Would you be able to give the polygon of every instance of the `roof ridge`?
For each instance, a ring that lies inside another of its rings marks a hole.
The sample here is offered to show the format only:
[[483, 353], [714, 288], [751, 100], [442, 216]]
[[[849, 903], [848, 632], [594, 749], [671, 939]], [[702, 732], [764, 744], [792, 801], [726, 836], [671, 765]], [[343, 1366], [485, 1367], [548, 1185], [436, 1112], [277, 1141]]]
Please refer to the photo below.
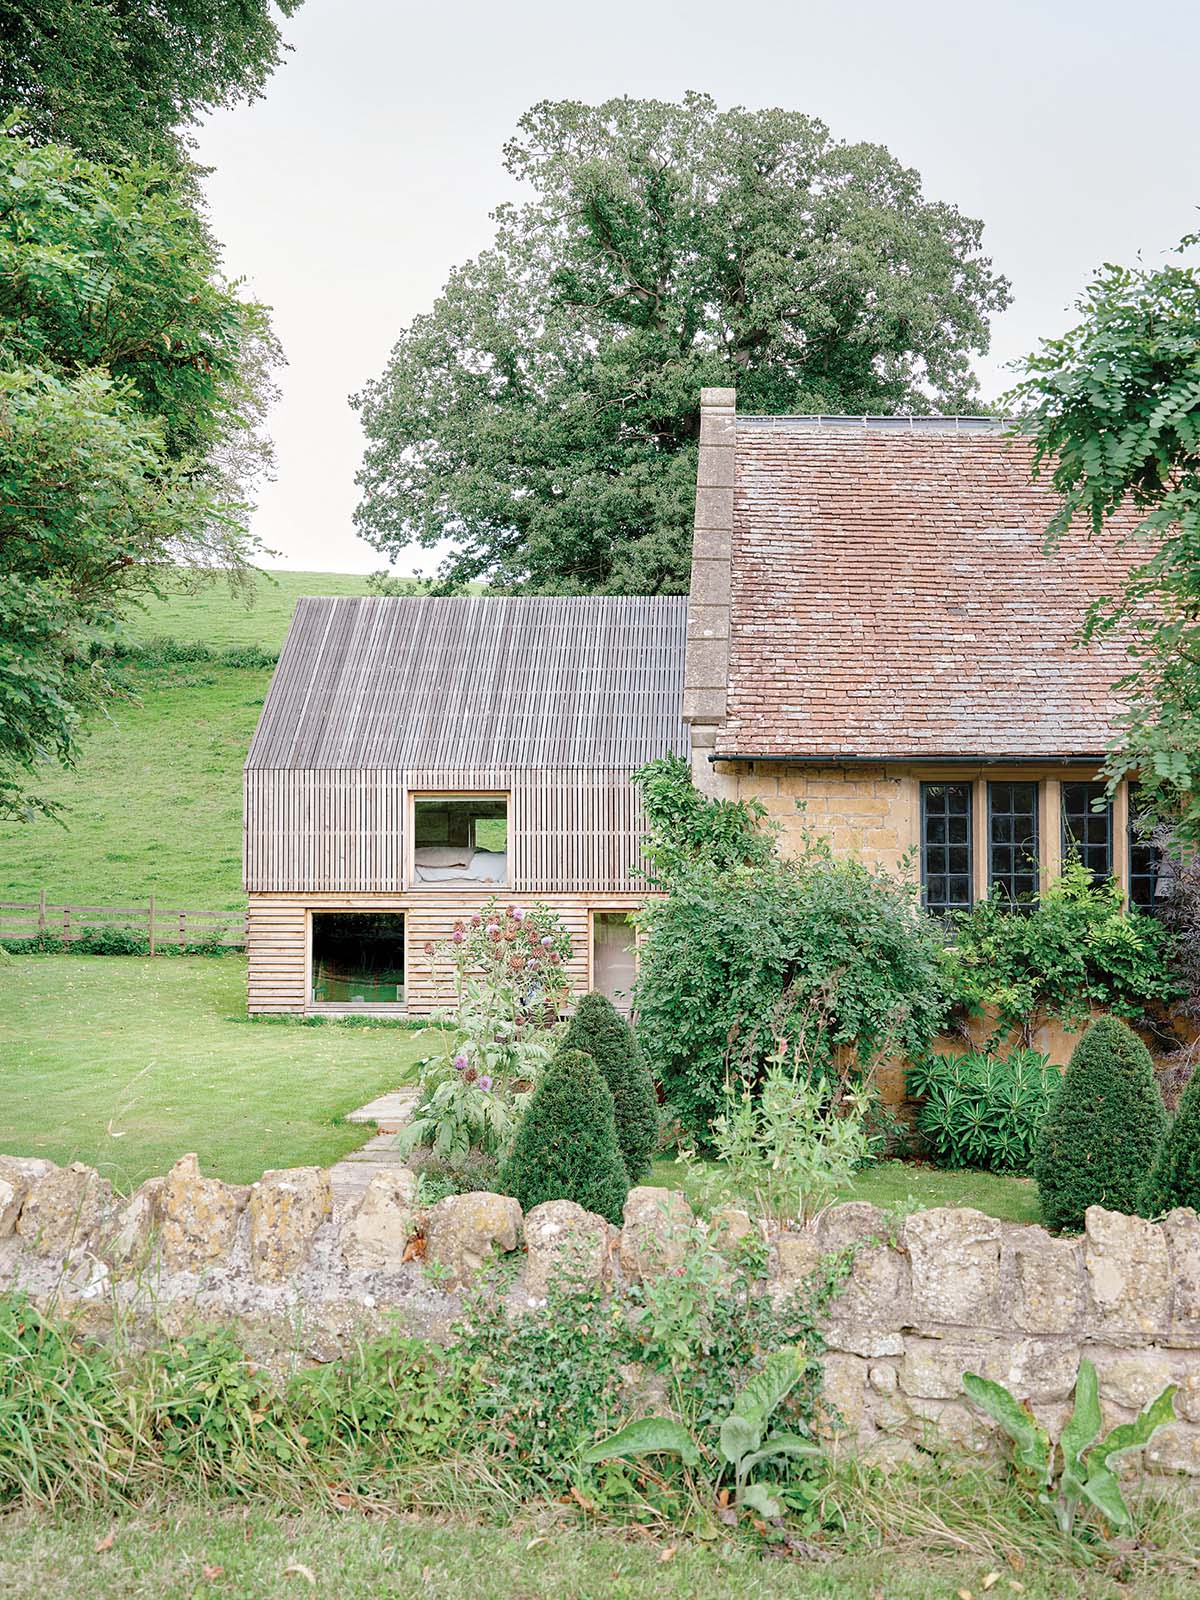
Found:
[[887, 432], [999, 433], [1012, 427], [1013, 419], [982, 414], [917, 415], [913, 414], [772, 414], [738, 413], [735, 420], [738, 426], [780, 430], [829, 427], [834, 428], [861, 428]]

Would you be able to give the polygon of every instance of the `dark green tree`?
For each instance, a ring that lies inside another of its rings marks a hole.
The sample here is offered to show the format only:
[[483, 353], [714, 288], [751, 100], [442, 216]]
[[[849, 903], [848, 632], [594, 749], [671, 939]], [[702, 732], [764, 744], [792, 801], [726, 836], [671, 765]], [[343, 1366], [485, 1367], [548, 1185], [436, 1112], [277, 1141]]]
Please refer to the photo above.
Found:
[[40, 142], [61, 142], [98, 161], [116, 161], [129, 156], [176, 165], [186, 160], [186, 129], [214, 108], [257, 97], [285, 50], [276, 16], [291, 17], [303, 0], [143, 0], [0, 0], [0, 121], [15, 117], [17, 130]]
[[541, 103], [522, 118], [504, 153], [506, 171], [534, 192], [526, 203], [497, 208], [495, 244], [452, 274], [434, 308], [403, 330], [384, 374], [355, 398], [368, 437], [356, 523], [367, 540], [387, 555], [452, 538], [456, 547], [442, 574], [447, 584], [485, 577], [504, 587], [545, 592], [681, 592], [687, 589], [700, 387], [735, 384], [744, 411], [888, 412], [969, 407], [977, 402], [969, 357], [988, 348], [988, 314], [1007, 305], [1009, 289], [980, 251], [981, 224], [922, 194], [920, 178], [877, 145], [836, 142], [821, 121], [789, 111], [720, 110], [709, 96], [689, 93], [681, 104], [619, 98], [594, 107], [571, 101]]
[[1042, 1124], [1033, 1166], [1044, 1224], [1053, 1230], [1081, 1230], [1087, 1208], [1096, 1204], [1112, 1210], [1137, 1215], [1147, 1176], [1155, 1161], [1166, 1130], [1166, 1114], [1155, 1080], [1152, 1060], [1146, 1047], [1124, 1022], [1108, 1016], [1092, 1024], [1076, 1046], [1061, 1085]]
[[219, 275], [217, 256], [175, 176], [131, 162], [120, 171], [84, 160], [59, 144], [36, 146], [11, 134], [0, 134], [0, 812], [26, 812], [30, 772], [47, 757], [70, 761], [83, 715], [115, 687], [93, 645], [123, 611], [181, 567], [244, 574], [256, 545], [248, 534], [243, 486], [269, 462], [269, 447], [259, 431], [264, 373], [274, 347], [262, 308], [244, 301]]
[[1157, 1216], [1177, 1207], [1190, 1207], [1200, 1213], [1200, 1072], [1193, 1070], [1148, 1179], [1143, 1195], [1142, 1211], [1149, 1216]]
[[654, 1084], [633, 1031], [606, 996], [592, 992], [580, 997], [563, 1039], [562, 1048], [583, 1050], [592, 1056], [603, 1075], [613, 1096], [618, 1140], [630, 1182], [637, 1183], [650, 1165], [659, 1138], [659, 1113]]
[[595, 1060], [586, 1051], [567, 1049], [557, 1052], [532, 1096], [500, 1175], [503, 1191], [516, 1197], [525, 1211], [549, 1200], [567, 1199], [619, 1226], [629, 1183], [617, 1137], [613, 1097]]

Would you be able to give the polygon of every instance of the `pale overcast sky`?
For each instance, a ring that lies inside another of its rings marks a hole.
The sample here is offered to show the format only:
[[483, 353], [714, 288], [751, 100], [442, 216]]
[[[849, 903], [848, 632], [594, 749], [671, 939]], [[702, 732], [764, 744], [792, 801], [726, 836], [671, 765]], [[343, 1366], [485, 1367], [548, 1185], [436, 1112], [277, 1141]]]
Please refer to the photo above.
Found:
[[840, 138], [880, 142], [923, 175], [926, 193], [985, 220], [984, 247], [1013, 284], [1014, 304], [994, 326], [993, 348], [980, 373], [989, 397], [1006, 388], [1004, 365], [1068, 324], [1068, 307], [1101, 260], [1156, 259], [1197, 220], [1200, 11], [1193, 0], [996, 0], [988, 7], [953, 0], [820, 1], [612, 0], [586, 9], [558, 0], [419, 6], [388, 0], [308, 0], [285, 30], [294, 49], [258, 104], [217, 114], [199, 134], [199, 158], [216, 169], [208, 184], [213, 227], [225, 246], [226, 267], [270, 305], [289, 361], [273, 421], [279, 476], [262, 494], [256, 527], [283, 567], [370, 572], [384, 563], [352, 530], [361, 435], [346, 397], [382, 368], [400, 327], [431, 304], [451, 267], [489, 243], [491, 207], [513, 192], [500, 163], [501, 146], [523, 111], [542, 98], [601, 100], [620, 94], [674, 99], [690, 88], [710, 92], [723, 105], [780, 106], [820, 116]]

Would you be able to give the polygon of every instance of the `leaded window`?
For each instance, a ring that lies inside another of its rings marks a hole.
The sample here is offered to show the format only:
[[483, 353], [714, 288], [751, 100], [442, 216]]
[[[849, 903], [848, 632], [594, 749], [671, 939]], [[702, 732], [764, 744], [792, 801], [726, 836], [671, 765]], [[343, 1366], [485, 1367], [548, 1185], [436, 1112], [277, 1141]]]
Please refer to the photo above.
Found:
[[1062, 856], [1064, 864], [1073, 856], [1091, 872], [1095, 883], [1104, 882], [1111, 878], [1113, 865], [1113, 823], [1112, 806], [1103, 783], [1070, 781], [1061, 783]]
[[1039, 886], [1038, 786], [1036, 782], [1013, 782], [999, 781], [988, 783], [988, 880], [990, 886], [998, 886], [1013, 901], [1029, 900], [1037, 895]]
[[921, 784], [921, 861], [923, 900], [927, 911], [940, 915], [970, 910], [972, 903], [972, 787], [970, 783], [928, 783]]
[[1146, 910], [1153, 910], [1157, 903], [1156, 894], [1162, 854], [1150, 840], [1154, 825], [1141, 816], [1140, 792], [1137, 786], [1131, 785], [1129, 792], [1128, 856], [1129, 862], [1129, 901], [1132, 906]]

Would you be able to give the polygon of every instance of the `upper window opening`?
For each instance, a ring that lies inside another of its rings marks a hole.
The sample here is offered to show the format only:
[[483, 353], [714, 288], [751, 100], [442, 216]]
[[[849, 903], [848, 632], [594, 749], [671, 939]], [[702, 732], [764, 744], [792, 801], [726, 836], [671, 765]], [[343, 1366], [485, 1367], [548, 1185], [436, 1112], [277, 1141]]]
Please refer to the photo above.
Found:
[[[1073, 855], [1091, 872], [1095, 883], [1107, 882], [1111, 877], [1113, 862], [1113, 827], [1112, 806], [1103, 783], [1070, 781], [1061, 783], [1062, 853], [1064, 863]], [[1097, 810], [1096, 803], [1101, 801], [1103, 805]]]
[[970, 783], [923, 783], [921, 787], [921, 865], [923, 902], [929, 912], [940, 915], [969, 911], [972, 904], [972, 787]]
[[414, 799], [414, 839], [412, 883], [418, 885], [454, 882], [494, 886], [508, 885], [508, 802], [506, 797], [429, 797]]
[[988, 787], [988, 876], [990, 885], [999, 886], [1012, 901], [1028, 901], [1037, 895], [1039, 886], [1038, 786], [1036, 782], [989, 782]]

